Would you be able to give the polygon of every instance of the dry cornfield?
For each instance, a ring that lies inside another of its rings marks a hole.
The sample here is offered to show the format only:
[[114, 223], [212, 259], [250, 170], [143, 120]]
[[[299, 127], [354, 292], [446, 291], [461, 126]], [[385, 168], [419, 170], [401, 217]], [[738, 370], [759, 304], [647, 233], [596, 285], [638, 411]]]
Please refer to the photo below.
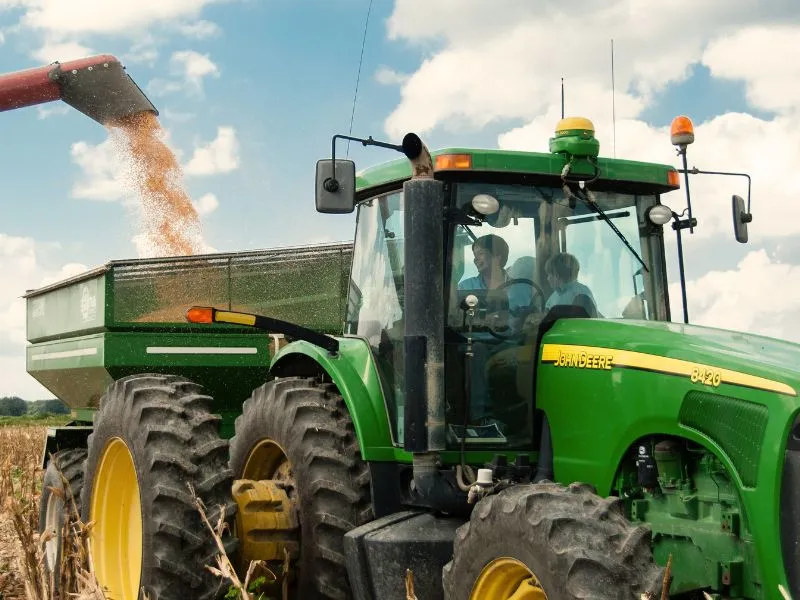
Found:
[[[68, 498], [63, 498], [71, 517], [65, 520], [63, 535], [64, 543], [61, 555], [61, 581], [56, 583], [48, 579], [44, 565], [44, 547], [50, 536], [39, 534], [39, 504], [43, 474], [40, 463], [47, 428], [42, 426], [0, 426], [0, 600], [107, 600], [92, 574], [86, 541], [90, 525], [81, 522], [77, 505]], [[220, 551], [215, 564], [207, 566], [219, 576], [230, 581], [231, 587], [237, 589], [242, 600], [268, 600], [264, 595], [247, 593], [254, 579], [268, 580], [276, 577], [259, 561], [253, 561], [244, 582], [240, 581], [224, 551], [220, 537], [222, 523], [217, 523], [215, 527], [207, 520], [203, 504], [195, 496], [198, 509], [210, 531], [216, 537]]]

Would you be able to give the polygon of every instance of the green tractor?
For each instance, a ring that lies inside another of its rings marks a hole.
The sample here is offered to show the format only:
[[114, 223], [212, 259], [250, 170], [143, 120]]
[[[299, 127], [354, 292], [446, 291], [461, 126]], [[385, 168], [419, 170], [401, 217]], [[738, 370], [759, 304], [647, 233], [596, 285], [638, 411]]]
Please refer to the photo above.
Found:
[[[414, 133], [399, 145], [347, 137], [402, 152], [406, 157], [356, 173], [353, 162], [334, 156], [317, 163], [316, 206], [321, 213], [358, 213], [354, 244], [242, 257], [229, 255], [112, 263], [88, 276], [28, 293], [28, 371], [76, 409], [74, 424], [50, 431], [44, 457], [52, 481], [56, 464], [63, 464], [85, 519], [94, 522], [90, 546], [98, 579], [117, 599], [211, 598], [225, 593], [227, 584], [207, 571], [218, 549], [196, 510], [195, 497], [209, 509], [211, 523], [228, 523], [221, 540], [243, 575], [252, 561], [264, 561], [293, 598], [404, 599], [409, 576], [419, 599], [494, 600], [661, 597], [765, 599], [800, 593], [800, 408], [796, 345], [753, 335], [671, 322], [663, 230], [669, 223], [678, 235], [698, 222], [663, 205], [661, 196], [680, 188], [680, 173], [688, 174], [685, 149], [694, 137], [689, 119], [675, 119], [672, 134], [685, 168], [602, 157], [589, 120], [569, 117], [560, 121], [547, 153], [452, 148], [430, 153]], [[747, 242], [749, 199], [732, 198], [736, 240]], [[69, 325], [69, 311], [91, 316], [84, 327]], [[48, 510], [43, 498], [43, 530], [58, 521]], [[678, 252], [684, 304], [683, 251]]]

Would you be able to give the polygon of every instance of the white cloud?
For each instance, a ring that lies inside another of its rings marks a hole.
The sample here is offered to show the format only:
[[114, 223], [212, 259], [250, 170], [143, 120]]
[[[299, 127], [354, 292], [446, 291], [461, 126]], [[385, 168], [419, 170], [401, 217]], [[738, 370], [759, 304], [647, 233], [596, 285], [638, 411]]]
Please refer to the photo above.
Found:
[[[688, 76], [709, 41], [729, 35], [746, 26], [770, 23], [784, 17], [797, 19], [797, 13], [783, 0], [728, 2], [713, 0], [696, 5], [684, 0], [663, 4], [656, 11], [646, 0], [615, 0], [610, 3], [593, 3], [586, 0], [574, 0], [568, 3], [531, 3], [509, 0], [488, 3], [477, 0], [447, 0], [433, 4], [416, 0], [398, 0], [388, 23], [389, 36], [416, 44], [435, 44], [415, 73], [410, 76], [401, 89], [401, 102], [386, 120], [386, 132], [395, 137], [409, 130], [427, 133], [438, 126], [480, 128], [487, 124], [512, 119], [530, 120], [560, 102], [560, 78], [567, 78], [567, 109], [573, 113], [574, 101], [610, 88], [610, 38], [615, 39], [615, 74], [619, 117], [636, 118], [661, 89]], [[728, 60], [750, 51], [746, 47], [738, 46]], [[610, 110], [610, 103], [601, 105], [604, 111]]]
[[397, 85], [405, 83], [409, 79], [409, 75], [407, 74], [400, 73], [386, 66], [382, 66], [375, 72], [375, 80], [382, 85]]
[[158, 41], [155, 36], [150, 33], [146, 33], [139, 37], [129, 50], [120, 56], [124, 64], [144, 64], [151, 67], [155, 66], [155, 64], [159, 56]]
[[[782, 263], [771, 259], [763, 249], [748, 253], [735, 269], [709, 272], [695, 280], [687, 282], [687, 294], [690, 322], [706, 326], [743, 331], [800, 342], [800, 265]], [[680, 314], [680, 287], [674, 284], [670, 290], [672, 305], [678, 309], [673, 311]], [[673, 320], [680, 320], [683, 316], [677, 313]]]
[[39, 48], [32, 53], [32, 56], [43, 64], [49, 64], [56, 61], [63, 62], [83, 58], [94, 54], [92, 49], [80, 43], [73, 41], [47, 41]]
[[215, 63], [211, 61], [208, 54], [201, 54], [197, 52], [189, 50], [190, 51], [181, 51], [173, 53], [171, 60], [172, 64], [179, 68], [186, 81], [198, 89], [202, 88], [202, 79], [208, 76], [219, 77], [220, 72], [218, 67]]
[[210, 58], [208, 54], [201, 54], [195, 51], [189, 50], [173, 52], [170, 61], [170, 67], [175, 79], [163, 79], [159, 78], [151, 80], [147, 88], [153, 95], [162, 96], [181, 91], [194, 95], [202, 95], [204, 79], [208, 77], [218, 78], [220, 74], [219, 68]]
[[110, 34], [131, 35], [134, 31], [146, 29], [150, 26], [180, 19], [195, 19], [206, 6], [224, 1], [220, 0], [120, 0], [111, 3], [104, 0], [75, 0], [67, 3], [62, 0], [19, 0], [18, 4], [25, 8], [25, 13], [21, 20], [23, 24], [33, 29], [58, 32], [65, 34]]
[[41, 245], [31, 238], [13, 236], [0, 233], [0, 372], [3, 376], [0, 380], [0, 396], [9, 395], [19, 395], [28, 399], [41, 399], [53, 396], [26, 373], [25, 360], [26, 333], [25, 302], [22, 296], [25, 292], [88, 270], [85, 265], [70, 263], [60, 266], [42, 263], [40, 256]]
[[193, 155], [184, 168], [185, 173], [190, 176], [206, 176], [230, 172], [238, 168], [240, 162], [239, 151], [239, 145], [235, 129], [231, 127], [218, 127], [217, 132], [217, 137], [210, 142], [196, 148]]
[[216, 210], [219, 206], [219, 202], [216, 196], [212, 193], [207, 193], [199, 198], [197, 201], [193, 202], [195, 209], [200, 216], [207, 216]]
[[52, 103], [52, 104], [36, 106], [37, 112], [37, 118], [41, 120], [54, 116], [63, 116], [69, 113], [71, 109], [70, 109], [69, 105], [61, 103]]
[[82, 140], [71, 145], [71, 155], [73, 162], [81, 169], [81, 178], [72, 186], [71, 193], [72, 198], [102, 201], [120, 201], [131, 200], [136, 193], [131, 184], [132, 162], [126, 145], [120, 133], [114, 132], [105, 140], [96, 146]]
[[193, 22], [180, 24], [177, 28], [179, 32], [188, 37], [199, 39], [203, 39], [219, 35], [220, 29], [216, 23], [204, 20], [199, 20]]
[[791, 112], [800, 110], [800, 63], [792, 59], [800, 41], [800, 26], [760, 26], [747, 28], [714, 40], [707, 48], [703, 55], [703, 63], [708, 66], [713, 76], [723, 78], [746, 81], [747, 97], [750, 103], [759, 108], [770, 111]]

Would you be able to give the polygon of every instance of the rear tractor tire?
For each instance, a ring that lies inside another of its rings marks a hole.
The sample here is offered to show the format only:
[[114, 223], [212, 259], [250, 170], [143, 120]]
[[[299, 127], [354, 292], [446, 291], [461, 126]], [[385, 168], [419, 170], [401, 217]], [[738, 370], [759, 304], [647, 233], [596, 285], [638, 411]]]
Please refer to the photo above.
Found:
[[596, 495], [591, 487], [584, 484], [573, 484], [568, 487], [549, 482], [515, 486], [483, 499], [476, 505], [469, 522], [457, 529], [453, 560], [443, 568], [443, 583], [446, 600], [575, 600], [580, 599], [607, 600], [640, 600], [646, 592], [654, 599], [660, 598], [664, 572], [653, 560], [650, 544], [651, 532], [645, 527], [632, 525], [623, 515], [620, 501], [614, 498], [604, 499]]
[[[205, 567], [216, 566], [217, 549], [211, 533], [202, 521], [189, 488], [189, 483], [205, 506], [210, 522], [215, 526], [221, 510], [231, 522], [236, 507], [230, 495], [232, 478], [227, 466], [227, 442], [219, 438], [218, 430], [220, 418], [210, 412], [211, 398], [203, 394], [200, 386], [178, 376], [143, 374], [123, 378], [112, 384], [101, 399], [93, 433], [89, 437], [82, 498], [83, 521], [94, 522], [88, 541], [95, 575], [109, 598], [117, 600], [138, 600], [144, 592], [150, 600], [206, 600], [223, 596], [230, 584], [211, 574]], [[222, 539], [231, 552], [235, 541], [226, 533]]]
[[65, 554], [64, 545], [70, 542], [71, 536], [64, 537], [64, 525], [73, 522], [80, 518], [81, 491], [83, 484], [83, 468], [87, 453], [84, 448], [58, 451], [54, 454], [48, 464], [43, 477], [39, 511], [39, 534], [47, 532], [50, 536], [44, 547], [44, 561], [45, 573], [51, 578], [53, 590], [61, 590], [61, 574], [71, 572], [71, 568], [62, 569]]
[[348, 531], [373, 519], [369, 470], [362, 460], [353, 424], [343, 400], [335, 386], [310, 378], [277, 378], [256, 389], [243, 406], [243, 413], [236, 419], [234, 436], [231, 440], [231, 468], [237, 481], [233, 490], [239, 504], [236, 529], [240, 542], [240, 568], [246, 569], [251, 559], [266, 559], [272, 571], [281, 577], [281, 559], [288, 556], [291, 561], [287, 581], [290, 598], [304, 600], [352, 598], [344, 557], [343, 537]]

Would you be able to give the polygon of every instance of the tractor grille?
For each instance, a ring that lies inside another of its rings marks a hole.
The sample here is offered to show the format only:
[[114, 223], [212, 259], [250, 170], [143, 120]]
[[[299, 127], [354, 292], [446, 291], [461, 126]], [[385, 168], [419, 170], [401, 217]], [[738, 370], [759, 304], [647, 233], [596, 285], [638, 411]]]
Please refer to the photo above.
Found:
[[768, 410], [765, 406], [731, 397], [696, 391], [687, 394], [682, 404], [679, 417], [680, 424], [704, 434], [714, 440], [729, 457], [745, 486], [755, 487], [758, 476], [758, 462], [768, 420]]
[[783, 561], [792, 597], [796, 598], [800, 597], [800, 415], [797, 415], [790, 432], [784, 457], [780, 501], [780, 530]]

